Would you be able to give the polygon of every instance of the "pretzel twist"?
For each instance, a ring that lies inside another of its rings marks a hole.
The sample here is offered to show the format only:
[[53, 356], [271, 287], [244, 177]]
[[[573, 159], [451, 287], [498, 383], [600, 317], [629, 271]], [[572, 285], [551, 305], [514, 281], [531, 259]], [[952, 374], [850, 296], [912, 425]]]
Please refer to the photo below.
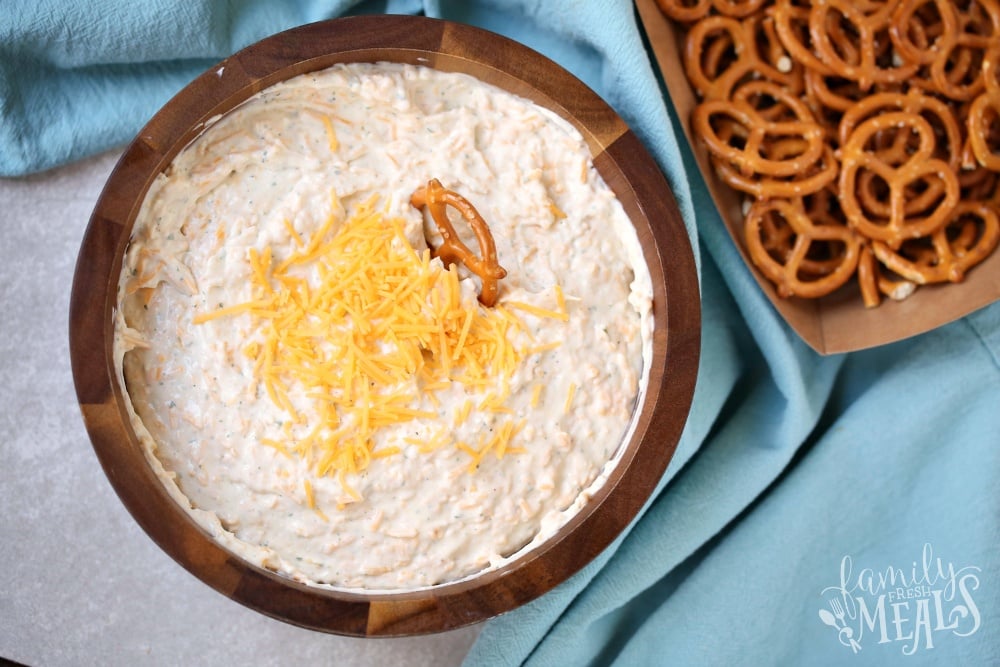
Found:
[[705, 17], [711, 9], [711, 0], [695, 0], [692, 2], [685, 2], [682, 0], [657, 0], [658, 6], [666, 15], [675, 20], [684, 23], [691, 23], [699, 20]]
[[729, 16], [711, 15], [694, 24], [685, 38], [683, 56], [685, 71], [693, 87], [705, 100], [730, 99], [735, 88], [750, 79], [758, 78], [780, 84], [794, 94], [802, 89], [802, 69], [789, 57], [778, 37], [773, 17], [769, 14], [748, 17], [742, 21]]
[[[838, 127], [838, 138], [841, 145], [846, 147], [851, 135], [860, 123], [881, 113], [894, 110], [919, 115], [931, 124], [935, 139], [932, 157], [944, 161], [953, 173], [960, 174], [963, 157], [963, 142], [961, 130], [950, 107], [939, 99], [915, 89], [906, 93], [876, 93], [857, 102], [844, 112]], [[895, 167], [903, 164], [911, 158], [913, 133], [895, 130], [881, 137], [873, 137], [877, 146], [876, 154], [884, 163]], [[922, 190], [911, 189], [906, 193], [904, 208], [906, 215], [915, 215], [932, 207], [944, 194], [947, 187], [945, 181], [936, 178], [921, 181]], [[891, 214], [889, 203], [879, 200], [872, 187], [877, 175], [874, 171], [865, 170], [857, 175], [858, 183], [856, 194], [866, 212], [887, 219]]]
[[955, 101], [970, 101], [981, 93], [987, 78], [982, 70], [986, 53], [1000, 40], [1000, 4], [995, 0], [970, 0], [964, 11], [952, 5], [958, 22], [955, 39], [934, 58], [929, 67], [930, 80], [936, 91]]
[[863, 302], [866, 308], [875, 308], [881, 303], [881, 296], [884, 295], [896, 301], [902, 301], [909, 297], [916, 289], [916, 284], [904, 278], [897, 279], [886, 276], [880, 269], [880, 265], [869, 243], [863, 243], [857, 269], [858, 283]]
[[[883, 66], [880, 50], [889, 40], [881, 38], [888, 33], [894, 3], [857, 2], [857, 0], [827, 0], [821, 3], [814, 3], [809, 11], [809, 31], [813, 50], [819, 59], [832, 74], [856, 82], [862, 91], [867, 91], [875, 84], [889, 84], [903, 82], [919, 70], [919, 63], [902, 61], [897, 65]], [[853, 32], [849, 34], [842, 26], [845, 21], [852, 26]]]
[[706, 17], [713, 8], [723, 16], [740, 18], [752, 14], [765, 4], [765, 0], [688, 0], [657, 0], [657, 4], [664, 13], [675, 20], [684, 23], [692, 23]]
[[[488, 308], [497, 302], [499, 291], [498, 281], [507, 275], [506, 270], [499, 264], [494, 239], [486, 222], [470, 202], [456, 192], [444, 188], [438, 179], [431, 179], [426, 185], [414, 190], [409, 202], [416, 209], [426, 207], [442, 236], [442, 244], [432, 252], [446, 265], [461, 263], [481, 279], [482, 285], [479, 301]], [[456, 209], [474, 232], [483, 258], [478, 257], [460, 239], [447, 214], [448, 205]]]
[[[805, 213], [801, 200], [774, 199], [756, 202], [747, 214], [745, 224], [745, 237], [748, 250], [752, 261], [776, 286], [779, 295], [783, 297], [794, 296], [817, 298], [830, 293], [846, 283], [855, 272], [860, 252], [860, 240], [848, 227], [840, 225], [814, 225]], [[794, 240], [788, 250], [776, 256], [768, 252], [765, 221], [772, 213], [781, 217], [794, 234]], [[840, 252], [836, 250], [826, 253], [840, 258], [835, 267], [819, 276], [803, 269], [814, 244], [825, 244], [842, 245]]]
[[962, 282], [968, 270], [985, 259], [997, 246], [1000, 239], [1000, 220], [994, 207], [984, 202], [961, 202], [945, 225], [930, 236], [930, 243], [915, 244], [911, 247], [904, 246], [898, 251], [883, 243], [875, 242], [872, 246], [874, 254], [887, 267], [901, 276], [918, 284], [949, 282]]
[[796, 6], [792, 0], [778, 0], [774, 8], [773, 13], [777, 35], [794, 60], [802, 64], [809, 70], [815, 71], [827, 76], [834, 74], [833, 70], [824, 63], [811, 49], [809, 43], [809, 24], [810, 12], [809, 8]]
[[[921, 115], [929, 122], [934, 121], [933, 129], [936, 140], [934, 157], [945, 160], [951, 169], [957, 172], [961, 168], [963, 140], [960, 127], [951, 108], [937, 97], [925, 94], [918, 90], [911, 90], [906, 93], [890, 92], [876, 93], [856, 102], [845, 111], [838, 126], [838, 139], [841, 146], [846, 145], [851, 134], [861, 122], [886, 111], [899, 111]], [[895, 133], [895, 140], [905, 140], [906, 133]], [[906, 146], [895, 146], [899, 149], [906, 150]]]
[[1000, 172], [1000, 108], [1000, 44], [997, 44], [985, 57], [982, 68], [984, 90], [972, 103], [969, 108], [967, 123], [969, 145], [977, 163], [993, 172]]
[[[735, 92], [731, 100], [709, 100], [698, 105], [692, 114], [692, 126], [713, 156], [736, 167], [743, 176], [759, 175], [769, 177], [794, 176], [809, 168], [823, 156], [824, 132], [803, 103], [777, 84], [762, 80], [755, 80], [744, 84]], [[800, 154], [776, 159], [767, 155], [767, 143], [779, 138], [801, 139], [803, 148]], [[776, 102], [766, 112], [758, 111], [753, 102], [753, 98], [766, 98]], [[718, 116], [730, 121], [726, 135], [720, 136], [716, 129]], [[742, 146], [734, 146], [731, 141], [735, 135], [740, 135]]]
[[839, 168], [833, 149], [828, 146], [824, 148], [822, 158], [809, 169], [799, 175], [785, 178], [753, 176], [747, 177], [723, 160], [713, 160], [716, 172], [720, 179], [736, 189], [751, 195], [760, 200], [766, 200], [774, 198], [789, 198], [800, 197], [818, 192], [837, 180]]
[[[835, 136], [839, 116], [850, 109], [860, 101], [866, 99], [873, 92], [861, 90], [857, 82], [841, 78], [834, 75], [825, 75], [817, 70], [806, 68], [803, 74], [803, 85], [806, 98], [817, 115], [822, 115], [821, 110], [825, 109], [834, 112], [829, 114], [831, 119], [830, 124]], [[896, 92], [902, 89], [900, 85], [888, 84], [882, 84], [874, 87], [875, 92]]]
[[[901, 0], [893, 13], [889, 29], [890, 38], [898, 56], [905, 61], [927, 66], [952, 49], [957, 42], [960, 28], [958, 14], [954, 6], [953, 0]], [[925, 8], [931, 4], [938, 21], [931, 23], [930, 13]]]
[[[946, 162], [932, 157], [935, 149], [934, 131], [928, 121], [920, 114], [904, 112], [889, 112], [864, 120], [850, 135], [842, 150], [842, 160], [839, 184], [844, 212], [853, 227], [869, 238], [883, 242], [893, 249], [898, 248], [904, 240], [928, 235], [944, 224], [958, 202], [960, 192], [958, 178]], [[871, 219], [859, 200], [857, 180], [859, 172], [866, 169], [871, 171], [886, 184], [888, 191], [888, 218], [884, 221]], [[892, 164], [870, 148], [869, 142], [877, 133], [889, 131], [907, 131], [915, 131], [919, 142], [901, 165]], [[942, 181], [942, 193], [940, 201], [924, 216], [907, 215], [906, 207], [908, 194], [915, 183], [935, 181]]]

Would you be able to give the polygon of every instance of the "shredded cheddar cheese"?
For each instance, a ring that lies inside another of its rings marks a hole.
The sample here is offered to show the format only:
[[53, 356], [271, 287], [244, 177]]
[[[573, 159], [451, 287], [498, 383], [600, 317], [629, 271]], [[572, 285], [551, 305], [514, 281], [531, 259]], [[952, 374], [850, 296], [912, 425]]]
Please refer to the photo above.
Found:
[[538, 407], [543, 387], [540, 383], [533, 386], [532, 394], [530, 404], [533, 409]]
[[572, 404], [575, 397], [576, 392], [577, 388], [575, 383], [570, 383], [567, 390], [567, 394], [564, 406], [564, 412], [569, 413]]
[[516, 301], [508, 301], [504, 304], [509, 307], [521, 310], [542, 318], [549, 318], [562, 321], [568, 321], [569, 317], [564, 307], [562, 311], [555, 311], [539, 307], [532, 304]]
[[[361, 499], [347, 479], [366, 469], [372, 460], [400, 453], [399, 445], [379, 443], [377, 435], [382, 428], [417, 419], [437, 420], [439, 403], [434, 394], [458, 382], [484, 396], [477, 404], [468, 399], [453, 415], [455, 427], [463, 423], [474, 409], [495, 414], [514, 414], [504, 403], [509, 393], [508, 380], [526, 357], [557, 347], [559, 342], [526, 347], [515, 346], [509, 333], [528, 331], [524, 323], [510, 308], [561, 321], [569, 319], [561, 289], [556, 288], [557, 311], [514, 300], [488, 309], [471, 296], [463, 296], [457, 269], [432, 262], [429, 249], [419, 253], [405, 237], [402, 220], [386, 219], [375, 207], [374, 198], [359, 206], [347, 220], [338, 220], [334, 212], [308, 241], [287, 220], [284, 224], [295, 245], [288, 256], [277, 262], [271, 247], [247, 251], [252, 279], [252, 300], [195, 315], [194, 324], [231, 316], [249, 315], [254, 333], [242, 352], [253, 364], [254, 382], [262, 385], [270, 400], [288, 414], [289, 422], [306, 427], [297, 439], [286, 427], [287, 443], [268, 440], [262, 443], [287, 456], [302, 456], [318, 476], [335, 475], [344, 491], [340, 505]], [[524, 450], [509, 443], [524, 424], [506, 420], [473, 447], [460, 441], [452, 445], [472, 458], [469, 470], [475, 470], [490, 451], [498, 458]], [[428, 440], [406, 439], [422, 452], [434, 451], [450, 440], [446, 432], [439, 432]], [[309, 506], [314, 508], [313, 487], [305, 486]], [[425, 396], [433, 409], [420, 407]], [[537, 407], [539, 387], [531, 403]], [[332, 211], [339, 210], [334, 193]]]
[[339, 141], [338, 139], [330, 117], [326, 115], [322, 115], [321, 118], [328, 140], [329, 146], [331, 153], [336, 153], [339, 147]]

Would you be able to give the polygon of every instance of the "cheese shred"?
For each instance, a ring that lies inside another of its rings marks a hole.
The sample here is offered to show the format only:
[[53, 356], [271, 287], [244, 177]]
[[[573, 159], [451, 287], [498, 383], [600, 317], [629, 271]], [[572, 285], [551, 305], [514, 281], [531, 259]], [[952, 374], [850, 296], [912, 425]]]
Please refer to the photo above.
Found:
[[[286, 443], [268, 439], [261, 442], [286, 457], [303, 457], [317, 476], [336, 476], [342, 490], [338, 507], [362, 498], [347, 479], [365, 470], [372, 460], [401, 453], [400, 446], [380, 443], [379, 430], [416, 419], [436, 419], [438, 402], [432, 394], [457, 382], [474, 392], [486, 392], [478, 410], [499, 414], [513, 414], [504, 404], [510, 378], [528, 355], [541, 354], [552, 346], [518, 347], [509, 333], [526, 332], [523, 323], [509, 312], [510, 308], [561, 321], [569, 319], [561, 289], [556, 288], [557, 311], [513, 300], [495, 308], [484, 308], [471, 293], [463, 296], [457, 271], [432, 261], [429, 251], [418, 252], [406, 238], [401, 220], [385, 218], [376, 207], [374, 198], [358, 206], [346, 220], [338, 219], [339, 201], [333, 192], [331, 215], [309, 240], [301, 237], [288, 220], [285, 224], [294, 242], [290, 254], [279, 260], [269, 247], [249, 250], [247, 260], [251, 269], [252, 299], [245, 303], [223, 305], [194, 316], [194, 324], [231, 316], [250, 316], [252, 334], [242, 353], [253, 362], [252, 386], [263, 386], [271, 400], [287, 414], [298, 430], [285, 429]], [[474, 472], [489, 451], [497, 458], [525, 450], [510, 443], [524, 425], [507, 420], [473, 447], [461, 441], [452, 445], [472, 458], [469, 469]], [[418, 443], [420, 452], [434, 451], [451, 440], [443, 432]], [[453, 414], [456, 427], [470, 417], [474, 404], [469, 399]], [[316, 508], [312, 485], [304, 484], [308, 507]], [[337, 140], [328, 119], [324, 119], [332, 144]], [[422, 408], [425, 397], [435, 410]], [[538, 387], [531, 404], [538, 405]]]

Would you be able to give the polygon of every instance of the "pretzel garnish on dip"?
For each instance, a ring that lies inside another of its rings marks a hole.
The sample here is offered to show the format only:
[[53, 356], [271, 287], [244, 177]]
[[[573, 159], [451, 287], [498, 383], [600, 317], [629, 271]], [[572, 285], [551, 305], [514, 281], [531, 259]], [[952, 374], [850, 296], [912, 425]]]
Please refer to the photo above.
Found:
[[[409, 202], [416, 209], [427, 208], [442, 236], [442, 244], [432, 251], [446, 266], [460, 262], [481, 279], [482, 285], [479, 301], [485, 306], [490, 307], [496, 303], [499, 292], [498, 281], [508, 275], [498, 261], [495, 242], [486, 222], [471, 203], [456, 192], [444, 188], [438, 179], [431, 179], [427, 184], [414, 191]], [[480, 247], [482, 258], [477, 257], [460, 239], [448, 216], [447, 206], [455, 208], [472, 228]]]

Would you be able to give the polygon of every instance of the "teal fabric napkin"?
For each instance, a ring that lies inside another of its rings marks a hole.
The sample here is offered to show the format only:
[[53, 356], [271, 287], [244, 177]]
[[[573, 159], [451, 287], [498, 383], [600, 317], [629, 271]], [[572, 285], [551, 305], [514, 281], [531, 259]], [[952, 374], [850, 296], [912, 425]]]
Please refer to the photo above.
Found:
[[556, 60], [591, 86], [621, 113], [654, 155], [675, 190], [699, 260], [704, 324], [701, 364], [694, 404], [677, 452], [656, 494], [630, 529], [581, 573], [545, 596], [487, 624], [467, 659], [468, 665], [852, 665], [1000, 665], [1000, 303], [927, 334], [873, 350], [830, 357], [816, 355], [786, 326], [754, 283], [712, 205], [658, 80], [631, 3], [521, 0], [364, 2], [309, 0], [293, 4], [251, 0], [214, 3], [207, 0], [67, 3], [43, 0], [6, 3], [0, 10], [0, 175], [14, 176], [51, 167], [127, 141], [162, 103], [212, 63], [269, 34], [306, 22], [357, 12], [418, 13], [470, 23], [516, 38]]

